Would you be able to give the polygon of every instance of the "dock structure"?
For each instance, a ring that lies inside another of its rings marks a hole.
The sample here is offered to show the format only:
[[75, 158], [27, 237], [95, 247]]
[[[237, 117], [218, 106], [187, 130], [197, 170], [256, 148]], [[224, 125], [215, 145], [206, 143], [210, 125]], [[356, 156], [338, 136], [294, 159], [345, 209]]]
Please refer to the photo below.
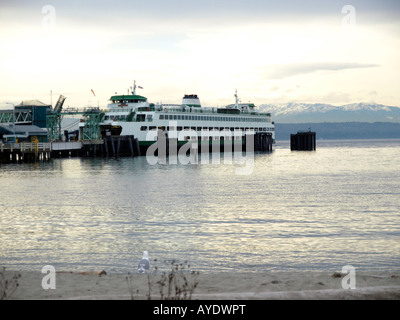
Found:
[[108, 157], [111, 156], [117, 157], [121, 156], [140, 156], [141, 154], [138, 139], [131, 135], [126, 136], [106, 136], [104, 139], [103, 151], [102, 154]]
[[316, 132], [306, 131], [300, 131], [296, 133], [298, 134], [291, 134], [290, 141], [291, 150], [294, 151], [315, 151], [316, 149]]
[[264, 133], [256, 133], [254, 136], [254, 151], [265, 151], [269, 152], [272, 151], [273, 140], [272, 135], [271, 133], [266, 133], [262, 132]]
[[46, 161], [51, 158], [51, 143], [38, 143], [40, 142], [32, 143], [0, 143], [0, 163], [22, 163], [31, 162]]

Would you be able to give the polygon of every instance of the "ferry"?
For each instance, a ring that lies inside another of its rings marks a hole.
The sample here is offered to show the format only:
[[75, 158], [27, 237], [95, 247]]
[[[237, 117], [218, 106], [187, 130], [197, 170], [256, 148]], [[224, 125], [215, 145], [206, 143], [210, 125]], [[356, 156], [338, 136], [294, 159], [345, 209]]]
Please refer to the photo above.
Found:
[[178, 146], [194, 140], [200, 144], [210, 144], [218, 139], [222, 145], [229, 140], [245, 141], [246, 134], [264, 133], [272, 137], [272, 144], [275, 140], [274, 123], [271, 119], [271, 114], [259, 112], [253, 103], [241, 103], [235, 90], [235, 103], [222, 107], [202, 107], [199, 98], [196, 94], [185, 94], [181, 104], [150, 103], [146, 97], [136, 94], [136, 83], [135, 81], [130, 94], [111, 96], [109, 104], [100, 125], [102, 137], [109, 135], [114, 136], [133, 136], [137, 138], [141, 149], [146, 149], [157, 140], [157, 131], [162, 130], [168, 138], [176, 137]]

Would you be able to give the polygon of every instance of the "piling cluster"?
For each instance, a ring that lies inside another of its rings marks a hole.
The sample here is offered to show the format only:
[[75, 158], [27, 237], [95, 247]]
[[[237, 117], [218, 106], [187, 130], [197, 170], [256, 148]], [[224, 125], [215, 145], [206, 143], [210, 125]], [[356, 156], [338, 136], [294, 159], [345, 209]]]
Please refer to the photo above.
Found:
[[316, 149], [316, 132], [306, 131], [300, 131], [296, 133], [298, 134], [291, 134], [290, 141], [291, 146], [291, 150], [310, 151], [315, 151]]

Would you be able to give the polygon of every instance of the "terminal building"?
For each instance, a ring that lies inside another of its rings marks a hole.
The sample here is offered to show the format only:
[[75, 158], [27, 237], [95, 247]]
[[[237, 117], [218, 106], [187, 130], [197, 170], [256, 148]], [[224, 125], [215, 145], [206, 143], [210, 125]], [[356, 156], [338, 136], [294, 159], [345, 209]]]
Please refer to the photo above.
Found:
[[12, 142], [47, 142], [46, 117], [48, 110], [51, 110], [51, 105], [45, 104], [38, 100], [26, 100], [15, 106], [14, 109], [8, 110], [0, 110], [0, 140], [7, 142], [7, 141]]

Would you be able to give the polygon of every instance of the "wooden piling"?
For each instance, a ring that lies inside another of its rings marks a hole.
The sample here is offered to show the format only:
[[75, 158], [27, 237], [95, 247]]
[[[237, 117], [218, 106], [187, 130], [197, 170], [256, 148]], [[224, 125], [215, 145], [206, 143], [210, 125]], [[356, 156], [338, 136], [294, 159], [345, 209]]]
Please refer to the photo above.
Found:
[[300, 131], [296, 133], [298, 134], [291, 134], [290, 139], [291, 150], [294, 151], [315, 151], [316, 149], [316, 132], [306, 131]]

